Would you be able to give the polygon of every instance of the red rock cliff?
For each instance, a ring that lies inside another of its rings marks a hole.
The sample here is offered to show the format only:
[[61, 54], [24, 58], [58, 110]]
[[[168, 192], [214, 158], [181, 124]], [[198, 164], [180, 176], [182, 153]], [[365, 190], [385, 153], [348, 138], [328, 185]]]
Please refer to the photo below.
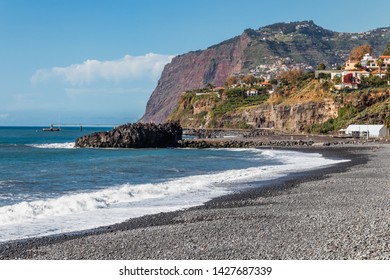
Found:
[[153, 92], [147, 104], [145, 115], [141, 118], [141, 122], [164, 122], [177, 105], [180, 94], [185, 91], [206, 87], [209, 83], [220, 87], [229, 75], [236, 72], [241, 72], [245, 73], [259, 66], [264, 66], [270, 69], [281, 69], [280, 65], [288, 63], [290, 68], [300, 67], [306, 69], [314, 69], [318, 63], [324, 63], [329, 66], [336, 64], [340, 65], [344, 63], [351, 50], [358, 45], [369, 44], [379, 53], [385, 48], [390, 39], [390, 28], [380, 28], [370, 31], [368, 35], [358, 40], [352, 39], [357, 36], [361, 38], [361, 34], [330, 31], [315, 25], [313, 21], [305, 21], [301, 22], [279, 23], [263, 27], [257, 30], [247, 29], [241, 35], [201, 51], [191, 52], [175, 57], [172, 62], [166, 65], [156, 88]]
[[222, 86], [228, 76], [235, 72], [240, 72], [242, 67], [243, 55], [244, 50], [250, 42], [250, 38], [244, 33], [242, 35], [209, 48], [203, 51], [192, 52], [175, 57], [172, 62], [166, 65], [159, 80], [156, 88], [153, 92], [147, 104], [145, 115], [141, 119], [142, 122], [151, 122], [162, 123], [177, 105], [180, 94], [185, 91], [198, 88], [202, 88], [210, 84], [217, 86]]

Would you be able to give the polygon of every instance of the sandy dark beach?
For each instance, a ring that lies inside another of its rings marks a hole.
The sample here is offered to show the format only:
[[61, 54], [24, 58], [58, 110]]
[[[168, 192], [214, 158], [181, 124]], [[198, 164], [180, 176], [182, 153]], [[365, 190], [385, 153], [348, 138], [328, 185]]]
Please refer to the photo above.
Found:
[[359, 145], [307, 148], [299, 149], [305, 152], [319, 152], [328, 157], [350, 159], [350, 161], [339, 165], [295, 175], [287, 179], [268, 182], [266, 186], [259, 186], [253, 181], [253, 189], [241, 193], [215, 199], [202, 206], [185, 210], [136, 218], [120, 224], [88, 231], [62, 235], [9, 242], [0, 244], [0, 259], [321, 259], [390, 259], [390, 183], [389, 176], [390, 145]]

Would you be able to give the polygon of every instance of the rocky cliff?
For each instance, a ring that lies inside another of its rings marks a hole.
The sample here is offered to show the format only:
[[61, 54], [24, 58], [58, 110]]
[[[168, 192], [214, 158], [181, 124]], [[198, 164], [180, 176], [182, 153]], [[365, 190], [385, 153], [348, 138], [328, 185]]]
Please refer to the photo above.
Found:
[[324, 29], [316, 25], [311, 20], [302, 22], [280, 23], [263, 27], [257, 30], [247, 29], [241, 35], [201, 51], [191, 52], [175, 57], [172, 62], [166, 65], [156, 88], [153, 92], [147, 104], [146, 111], [141, 120], [143, 122], [153, 122], [160, 123], [164, 121], [177, 105], [180, 94], [185, 91], [205, 87], [209, 83], [218, 86], [222, 85], [227, 77], [233, 73], [247, 73], [251, 71], [266, 75], [274, 73], [279, 70], [291, 67], [300, 67], [308, 70], [315, 68], [317, 64], [323, 63], [330, 67], [335, 64], [342, 64], [347, 58], [349, 53], [354, 47], [364, 44], [372, 45], [376, 55], [382, 53], [390, 39], [390, 28], [382, 28], [362, 33], [339, 33]]
[[280, 131], [292, 133], [298, 133], [303, 131], [308, 126], [319, 123], [322, 123], [333, 117], [337, 117], [337, 113], [336, 104], [331, 100], [325, 100], [322, 102], [305, 102], [293, 105], [282, 105], [264, 104], [252, 109], [245, 110], [241, 110], [224, 115], [219, 122], [222, 124], [228, 122], [233, 124], [241, 121], [249, 124], [256, 128], [271, 128]]
[[[310, 77], [306, 74], [307, 78], [299, 87], [293, 87], [283, 94], [274, 94], [265, 99], [260, 96], [255, 97], [242, 97], [229, 96], [229, 89], [219, 96], [214, 94], [198, 96], [188, 93], [181, 96], [177, 107], [167, 119], [180, 122], [184, 127], [198, 129], [212, 128], [216, 129], [221, 128], [237, 129], [241, 128], [258, 129], [270, 129], [283, 132], [294, 133], [308, 132], [313, 133], [326, 133], [332, 131], [336, 131], [353, 123], [382, 124], [390, 127], [390, 90], [387, 86], [379, 88], [368, 87], [340, 93], [333, 93], [327, 89], [327, 83]], [[246, 103], [250, 99], [258, 104], [246, 106]]]
[[240, 72], [242, 68], [242, 55], [249, 42], [249, 37], [244, 34], [242, 36], [236, 37], [221, 44], [203, 51], [192, 52], [173, 58], [172, 62], [166, 65], [159, 80], [156, 88], [153, 92], [147, 104], [146, 111], [142, 119], [143, 122], [154, 122], [159, 123], [164, 122], [167, 117], [177, 105], [177, 100], [181, 93], [189, 89], [200, 88], [208, 84], [223, 85], [227, 76], [231, 75], [234, 72]]
[[169, 123], [161, 125], [151, 124], [142, 124], [139, 123], [135, 124], [128, 124], [120, 126], [110, 131], [104, 132], [99, 132], [81, 137], [76, 140], [76, 147], [86, 148], [84, 147], [103, 148], [156, 148], [175, 147], [178, 145], [178, 141], [182, 139], [182, 129], [180, 125], [176, 123]]
[[[191, 97], [191, 95], [187, 94], [180, 97], [178, 106], [174, 112], [167, 118], [173, 121], [179, 121], [184, 126], [188, 128], [271, 128], [275, 130], [287, 132], [301, 132], [307, 127], [315, 124], [319, 124], [338, 116], [338, 112], [339, 104], [334, 96], [327, 91], [323, 89], [320, 81], [308, 79], [307, 84], [301, 88], [293, 90], [290, 94], [283, 96], [275, 95], [263, 100], [258, 96], [257, 105], [245, 106], [245, 101], [250, 98], [244, 97], [240, 99], [227, 96], [224, 97], [225, 93], [220, 97], [207, 95]], [[221, 112], [220, 108], [226, 108], [230, 108], [225, 111]], [[237, 103], [239, 106], [235, 108], [230, 107]]]

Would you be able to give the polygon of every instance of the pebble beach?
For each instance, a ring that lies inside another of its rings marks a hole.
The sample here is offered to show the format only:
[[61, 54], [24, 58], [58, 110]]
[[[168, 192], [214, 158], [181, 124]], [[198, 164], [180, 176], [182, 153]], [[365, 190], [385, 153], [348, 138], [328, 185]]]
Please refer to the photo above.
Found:
[[297, 174], [284, 180], [270, 182], [265, 186], [259, 186], [245, 192], [215, 199], [201, 206], [179, 211], [135, 218], [122, 223], [83, 232], [8, 242], [0, 244], [0, 259], [151, 259], [311, 259], [315, 260], [340, 259], [390, 259], [390, 144], [371, 144], [300, 149], [306, 152], [321, 152], [324, 156], [350, 159], [349, 162], [318, 170]]

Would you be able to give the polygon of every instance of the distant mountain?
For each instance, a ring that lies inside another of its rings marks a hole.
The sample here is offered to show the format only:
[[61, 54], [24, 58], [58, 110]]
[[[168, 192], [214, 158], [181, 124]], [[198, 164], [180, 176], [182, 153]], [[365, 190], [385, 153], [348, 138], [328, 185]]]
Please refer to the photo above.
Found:
[[262, 27], [257, 30], [247, 29], [240, 35], [200, 51], [194, 51], [175, 57], [172, 62], [166, 65], [159, 80], [156, 88], [153, 92], [147, 104], [146, 111], [141, 121], [146, 122], [164, 122], [177, 105], [180, 94], [184, 91], [204, 87], [210, 84], [217, 86], [223, 85], [227, 77], [235, 73], [254, 73], [265, 76], [275, 75], [278, 71], [296, 66], [309, 70], [315, 69], [316, 65], [323, 63], [329, 68], [343, 64], [354, 47], [364, 44], [370, 44], [374, 50], [373, 56], [381, 54], [390, 40], [390, 26], [360, 33], [343, 33], [327, 30], [317, 25], [312, 21], [300, 21], [302, 22], [278, 23]]

